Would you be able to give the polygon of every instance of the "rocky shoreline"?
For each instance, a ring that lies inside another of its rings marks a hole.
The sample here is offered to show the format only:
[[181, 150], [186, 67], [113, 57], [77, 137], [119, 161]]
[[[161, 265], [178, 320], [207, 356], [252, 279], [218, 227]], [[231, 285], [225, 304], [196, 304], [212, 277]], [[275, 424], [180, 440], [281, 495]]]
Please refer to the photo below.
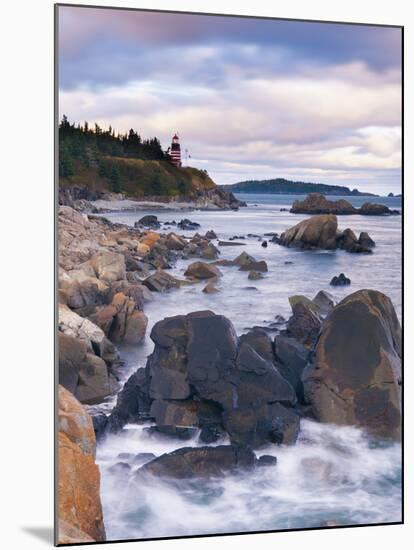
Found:
[[[156, 216], [139, 220], [134, 228], [61, 206], [58, 215], [59, 247], [59, 475], [59, 512], [61, 541], [105, 541], [100, 491], [99, 469], [95, 462], [96, 440], [118, 432], [128, 423], [146, 424], [153, 434], [185, 441], [197, 435], [203, 447], [185, 447], [157, 457], [150, 457], [133, 473], [136, 484], [142, 476], [184, 478], [217, 476], [242, 470], [247, 472], [263, 466], [276, 467], [274, 457], [256, 457], [255, 450], [267, 444], [295, 445], [301, 418], [312, 418], [320, 422], [359, 426], [378, 438], [400, 440], [401, 329], [390, 299], [376, 290], [360, 290], [349, 295], [337, 305], [329, 293], [320, 290], [314, 298], [290, 296], [292, 315], [286, 322], [282, 320], [274, 337], [257, 327], [238, 337], [230, 319], [207, 310], [165, 318], [154, 325], [150, 335], [155, 347], [146, 364], [131, 375], [120, 390], [124, 367], [116, 346], [122, 342], [138, 345], [145, 337], [148, 323], [144, 305], [157, 297], [157, 292], [176, 291], [182, 286], [201, 283], [200, 292], [217, 293], [216, 283], [222, 275], [221, 264], [247, 272], [250, 280], [269, 270], [265, 262], [241, 251], [233, 260], [220, 260], [220, 246], [244, 244], [236, 241], [221, 241], [213, 230], [187, 238], [172, 232], [159, 234]], [[338, 235], [336, 216], [319, 216], [330, 220], [313, 221], [271, 237], [274, 244], [304, 248], [351, 249], [361, 247], [371, 250], [367, 234], [357, 238], [349, 228]], [[119, 392], [111, 414], [95, 413], [91, 419], [84, 406], [99, 404]], [[182, 280], [167, 272], [178, 258], [192, 259]], [[196, 230], [191, 221], [183, 219], [183, 226]], [[124, 459], [120, 467], [132, 468]], [[70, 490], [79, 486], [79, 494]], [[88, 472], [87, 482], [82, 478]]]
[[182, 211], [205, 210], [209, 211], [220, 210], [237, 210], [241, 207], [247, 206], [245, 202], [238, 200], [232, 193], [216, 188], [197, 192], [189, 196], [168, 197], [158, 196], [138, 198], [134, 197], [128, 197], [121, 193], [115, 193], [92, 190], [85, 186], [78, 185], [59, 189], [58, 199], [59, 205], [71, 207], [81, 212], [98, 213], [105, 213], [121, 211], [134, 211], [138, 212], [144, 210], [167, 211]]

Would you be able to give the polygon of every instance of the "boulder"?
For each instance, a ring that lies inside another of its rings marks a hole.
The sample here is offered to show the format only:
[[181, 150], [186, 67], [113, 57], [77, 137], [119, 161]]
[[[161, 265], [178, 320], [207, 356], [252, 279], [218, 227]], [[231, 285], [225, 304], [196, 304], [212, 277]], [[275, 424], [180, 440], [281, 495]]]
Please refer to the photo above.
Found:
[[[353, 253], [372, 253], [371, 246], [366, 246], [357, 238], [355, 234], [350, 228], [344, 230], [342, 234], [338, 235], [337, 240], [338, 246], [348, 252]], [[366, 242], [372, 241], [366, 232], [367, 237]]]
[[277, 459], [275, 456], [269, 455], [263, 455], [258, 458], [257, 462], [257, 466], [261, 467], [264, 466], [275, 466], [277, 463]]
[[212, 282], [211, 280], [203, 289], [203, 292], [207, 294], [214, 294], [219, 292], [219, 289], [216, 288]]
[[263, 275], [259, 272], [257, 271], [250, 271], [248, 275], [248, 279], [251, 280], [258, 280], [263, 279]]
[[160, 236], [158, 233], [151, 231], [147, 231], [143, 237], [139, 241], [141, 245], [143, 245], [147, 246], [150, 250], [153, 248], [160, 238]]
[[150, 412], [150, 416], [154, 418], [158, 427], [162, 426], [179, 427], [193, 427], [198, 425], [197, 407], [195, 403], [191, 401], [177, 401], [157, 399], [152, 402]]
[[185, 218], [186, 219], [182, 219], [179, 223], [178, 221], [177, 226], [178, 227], [183, 230], [189, 230], [189, 231], [198, 229], [200, 226], [200, 224], [196, 222], [194, 222], [190, 220]]
[[171, 453], [165, 454], [147, 463], [138, 470], [139, 474], [148, 474], [162, 478], [192, 479], [197, 478], [205, 478], [222, 476], [228, 473], [234, 473], [245, 470], [252, 471], [256, 464], [256, 458], [254, 454], [251, 450], [227, 445], [220, 445], [213, 447], [185, 447], [177, 450]]
[[86, 353], [86, 362], [79, 371], [79, 379], [75, 394], [81, 403], [91, 405], [101, 403], [107, 397], [115, 393], [119, 388], [117, 381], [109, 371], [105, 362], [102, 358], [90, 353]]
[[232, 263], [241, 267], [244, 266], [249, 266], [253, 263], [256, 263], [257, 261], [254, 257], [245, 252], [242, 252], [241, 254], [234, 259]]
[[303, 377], [306, 399], [311, 404], [316, 420], [343, 425], [352, 425], [364, 428], [370, 433], [376, 436], [398, 440], [401, 435], [401, 328], [391, 300], [382, 293], [372, 290], [360, 290], [348, 296], [338, 304], [330, 315], [324, 322], [312, 362], [305, 370]]
[[315, 305], [319, 314], [323, 316], [327, 316], [333, 309], [335, 305], [335, 301], [333, 296], [329, 293], [325, 291], [320, 290], [313, 299], [312, 301]]
[[150, 263], [154, 267], [163, 269], [171, 267], [170, 260], [173, 256], [173, 251], [170, 251], [161, 240], [156, 241], [150, 251], [146, 256], [146, 262]]
[[110, 338], [115, 342], [124, 342], [130, 344], [136, 344], [142, 341], [145, 336], [148, 320], [145, 314], [135, 308], [136, 304], [134, 300], [126, 296], [121, 291], [113, 296], [112, 305], [116, 309], [116, 313], [110, 329]]
[[279, 241], [279, 245], [290, 247], [296, 247], [304, 249], [323, 249], [332, 250], [336, 248], [337, 244], [336, 240], [337, 232], [337, 217], [334, 215], [316, 215], [314, 217], [304, 220], [281, 234]]
[[145, 279], [143, 283], [149, 290], [157, 292], [164, 292], [174, 288], [179, 288], [180, 284], [180, 281], [171, 275], [167, 273], [161, 269], [157, 269], [157, 271]]
[[211, 243], [210, 243], [202, 250], [201, 254], [201, 258], [209, 260], [213, 260], [217, 259], [220, 253], [220, 251]]
[[140, 258], [144, 258], [149, 252], [150, 251], [150, 247], [146, 244], [142, 242], [138, 242], [136, 246], [136, 252]]
[[385, 205], [366, 202], [359, 208], [354, 208], [349, 201], [342, 199], [335, 201], [329, 200], [323, 195], [319, 193], [311, 193], [302, 201], [295, 200], [290, 211], [291, 213], [312, 214], [324, 214], [347, 215], [353, 214], [368, 215], [388, 215], [399, 214], [399, 210], [391, 210]]
[[69, 391], [75, 393], [79, 378], [79, 371], [82, 368], [86, 361], [87, 347], [86, 343], [75, 338], [67, 335], [59, 331], [58, 336], [59, 362], [59, 383]]
[[59, 385], [58, 438], [58, 508], [59, 528], [58, 539], [61, 544], [69, 538], [74, 542], [83, 542], [89, 538], [100, 543], [106, 540], [102, 509], [100, 498], [100, 476], [99, 467], [95, 464], [96, 441], [92, 421], [84, 408], [71, 393]]
[[214, 265], [199, 261], [198, 261], [189, 265], [187, 269], [184, 274], [187, 277], [198, 279], [207, 279], [214, 278], [223, 276], [218, 268]]
[[293, 204], [290, 210], [291, 213], [313, 214], [356, 214], [357, 210], [346, 200], [342, 199], [335, 201], [328, 200], [325, 196], [319, 193], [311, 193], [302, 201], [296, 200]]
[[289, 319], [287, 325], [287, 331], [288, 335], [294, 338], [299, 342], [309, 347], [313, 345], [318, 337], [321, 325], [321, 321], [319, 315], [302, 302], [298, 302], [292, 306], [293, 315]]
[[397, 210], [391, 210], [385, 205], [366, 202], [359, 208], [359, 213], [363, 215], [398, 215], [401, 213]]
[[144, 428], [144, 431], [151, 436], [161, 437], [166, 438], [171, 438], [187, 441], [193, 438], [196, 434], [198, 430], [196, 427], [187, 427], [168, 425], [158, 425]]
[[159, 228], [161, 224], [160, 223], [156, 215], [144, 215], [139, 221], [135, 222], [134, 227], [138, 227], [142, 226], [147, 227]]
[[294, 309], [294, 306], [299, 303], [300, 303], [311, 311], [316, 314], [320, 313], [319, 312], [317, 305], [311, 300], [305, 296], [303, 295], [293, 295], [288, 298], [288, 300], [290, 305], [293, 313]]
[[88, 350], [86, 342], [72, 336], [60, 332], [58, 333], [59, 353], [59, 383], [77, 397], [82, 403], [89, 404], [94, 404], [102, 402], [105, 398], [112, 394], [118, 389], [118, 385], [115, 379], [109, 371], [107, 365], [104, 360]]
[[[59, 291], [65, 295], [65, 302], [71, 309], [78, 309], [90, 306], [95, 306], [104, 304], [108, 290], [108, 286], [95, 277], [84, 276], [81, 280], [71, 278], [59, 281]], [[73, 271], [69, 276], [69, 277], [73, 277]]]
[[344, 275], [344, 273], [340, 273], [339, 276], [335, 276], [331, 279], [330, 284], [330, 285], [335, 286], [344, 286], [349, 285], [351, 284], [351, 280]]
[[94, 269], [96, 275], [99, 279], [109, 283], [116, 281], [121, 280], [126, 278], [126, 269], [124, 255], [113, 252], [104, 251], [93, 255], [90, 261], [91, 265]]
[[114, 297], [118, 292], [122, 292], [126, 296], [133, 299], [135, 305], [135, 309], [142, 310], [144, 309], [144, 303], [148, 298], [147, 294], [151, 294], [150, 293], [147, 287], [141, 284], [141, 282], [137, 283], [130, 283], [126, 281], [117, 281], [111, 285], [110, 292], [108, 296], [108, 301], [111, 303]]
[[117, 308], [113, 305], [107, 305], [95, 309], [95, 311], [88, 317], [90, 321], [100, 328], [101, 328], [107, 337], [110, 337], [110, 334], [114, 319], [117, 313]]
[[[151, 333], [155, 345], [153, 354], [148, 358], [146, 370], [150, 380], [149, 398], [154, 399], [156, 410], [151, 407], [151, 416], [155, 416], [157, 424], [164, 425], [175, 421], [178, 426], [197, 425], [208, 439], [224, 428], [233, 444], [255, 447], [277, 440], [291, 443], [293, 417], [284, 408], [296, 405], [296, 394], [289, 382], [282, 376], [273, 362], [272, 341], [263, 333], [249, 333], [238, 339], [233, 326], [226, 318], [207, 311], [165, 319], [155, 324]], [[280, 402], [283, 408], [274, 406]]]
[[347, 251], [351, 251], [354, 246], [358, 243], [358, 240], [355, 234], [351, 229], [347, 228], [343, 232], [340, 236], [338, 240], [339, 240], [340, 247], [346, 250]]
[[258, 407], [251, 409], [247, 408], [224, 412], [224, 426], [230, 437], [232, 444], [239, 445], [246, 445], [251, 448], [259, 448], [270, 443], [291, 445], [295, 443], [299, 432], [299, 417], [292, 409], [285, 407], [279, 403], [263, 403]]
[[295, 390], [298, 399], [300, 403], [304, 403], [304, 392], [302, 380], [302, 374], [308, 362], [310, 352], [306, 347], [293, 338], [290, 338], [284, 335], [276, 335], [274, 339], [274, 351], [278, 366], [279, 371]]
[[[128, 277], [128, 272], [136, 272], [143, 277], [148, 275], [148, 265], [141, 261], [141, 255], [133, 254], [127, 251], [124, 255], [125, 262], [127, 273], [127, 279]], [[118, 281], [119, 284], [125, 281]]]
[[165, 243], [166, 247], [170, 250], [176, 250], [180, 251], [184, 249], [187, 245], [187, 241], [184, 238], [173, 233], [170, 233], [167, 237]]
[[108, 418], [105, 428], [109, 431], [116, 432], [122, 429], [128, 422], [135, 422], [142, 417], [149, 418], [150, 401], [148, 388], [149, 384], [147, 373], [144, 368], [140, 368], [128, 378], [122, 389], [118, 394], [116, 404]]
[[371, 238], [367, 232], [361, 232], [358, 240], [358, 244], [364, 247], [368, 248], [372, 248], [376, 246], [375, 241]]
[[59, 314], [58, 320], [59, 326], [59, 330], [65, 334], [77, 338], [86, 343], [90, 352], [98, 355], [108, 363], [112, 363], [118, 360], [118, 352], [114, 346], [105, 335], [104, 331], [88, 319], [84, 318], [72, 311], [65, 305], [60, 304], [58, 312]]
[[241, 271], [250, 271], [263, 272], [267, 272], [268, 270], [267, 263], [263, 260], [254, 262], [251, 263], [246, 265], [242, 265], [239, 269]]
[[206, 232], [205, 237], [208, 240], [213, 240], [218, 238], [214, 230], [210, 230]]

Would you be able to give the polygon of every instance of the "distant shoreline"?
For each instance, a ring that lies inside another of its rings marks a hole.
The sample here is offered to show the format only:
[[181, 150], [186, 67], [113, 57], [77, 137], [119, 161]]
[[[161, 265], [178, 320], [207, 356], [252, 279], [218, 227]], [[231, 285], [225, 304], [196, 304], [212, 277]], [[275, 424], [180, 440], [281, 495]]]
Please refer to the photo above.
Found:
[[[351, 190], [349, 187], [345, 186], [309, 182], [293, 181], [282, 178], [273, 178], [275, 179], [257, 180], [248, 180], [226, 185], [221, 185], [220, 188], [225, 191], [230, 191], [234, 193], [244, 193], [249, 194], [253, 193], [262, 194], [274, 194], [305, 195], [311, 193], [319, 193], [324, 195], [343, 196], [358, 196], [377, 197], [381, 195], [364, 191], [360, 191], [355, 188]], [[388, 194], [391, 196], [400, 196], [397, 194]]]

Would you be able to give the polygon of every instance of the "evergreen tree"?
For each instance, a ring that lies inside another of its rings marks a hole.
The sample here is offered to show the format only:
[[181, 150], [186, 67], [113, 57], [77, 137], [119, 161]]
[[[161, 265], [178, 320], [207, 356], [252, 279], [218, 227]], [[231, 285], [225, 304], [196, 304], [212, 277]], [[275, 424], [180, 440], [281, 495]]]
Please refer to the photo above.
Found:
[[112, 192], [116, 193], [120, 193], [122, 189], [121, 186], [121, 180], [120, 173], [118, 167], [114, 164], [111, 171], [110, 178], [110, 183]]
[[65, 144], [63, 144], [59, 151], [59, 176], [65, 178], [70, 176], [74, 174], [74, 169], [72, 157], [70, 153], [69, 147]]

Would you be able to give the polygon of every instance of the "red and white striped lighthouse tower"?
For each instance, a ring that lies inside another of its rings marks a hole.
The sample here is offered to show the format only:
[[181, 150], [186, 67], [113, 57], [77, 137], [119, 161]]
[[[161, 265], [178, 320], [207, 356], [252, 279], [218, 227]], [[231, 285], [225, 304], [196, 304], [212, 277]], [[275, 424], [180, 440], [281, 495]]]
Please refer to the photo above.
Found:
[[173, 136], [169, 154], [170, 154], [172, 164], [178, 167], [181, 167], [181, 150], [179, 140], [177, 133]]

